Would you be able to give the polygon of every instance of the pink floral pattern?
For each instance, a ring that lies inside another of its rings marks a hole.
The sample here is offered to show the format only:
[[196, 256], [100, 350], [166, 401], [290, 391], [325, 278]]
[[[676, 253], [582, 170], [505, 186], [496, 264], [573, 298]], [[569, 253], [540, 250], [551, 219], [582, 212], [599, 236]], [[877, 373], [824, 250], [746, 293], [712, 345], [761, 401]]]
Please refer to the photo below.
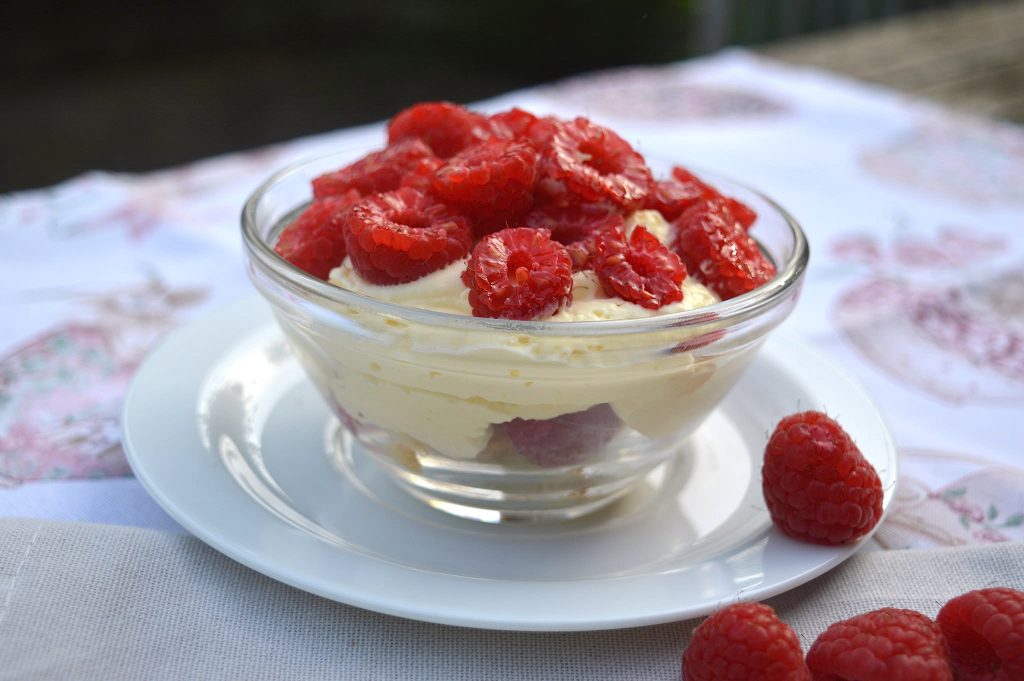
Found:
[[[982, 270], [975, 280], [964, 276], [969, 266], [986, 263], [1006, 248], [1006, 239], [963, 227], [945, 227], [933, 238], [902, 236], [887, 244], [868, 234], [855, 234], [835, 241], [832, 254], [839, 260], [868, 266], [865, 275], [854, 280], [835, 300], [833, 315], [837, 325], [864, 357], [894, 377], [951, 403], [997, 403], [1024, 401], [1024, 267], [1010, 266], [1006, 269]], [[954, 272], [952, 282], [941, 275], [945, 272]]]
[[176, 313], [201, 301], [207, 293], [201, 289], [172, 289], [156, 279], [139, 287], [96, 295], [89, 301], [90, 315], [48, 330], [0, 357], [0, 483], [15, 484], [30, 480], [122, 476], [130, 473], [120, 446], [119, 412], [127, 385], [146, 352], [168, 330], [180, 321]]
[[930, 450], [907, 449], [900, 452], [905, 464], [920, 470], [942, 466], [972, 469], [970, 473], [934, 488], [926, 482], [912, 475], [906, 475], [901, 478], [889, 515], [876, 535], [877, 542], [885, 548], [921, 548], [1024, 540], [1024, 468], [1013, 468], [963, 454]]
[[911, 273], [962, 269], [979, 263], [983, 263], [1006, 250], [1009, 245], [1008, 241], [1003, 235], [988, 235], [973, 227], [965, 225], [941, 225], [934, 235], [924, 235], [906, 230], [898, 231], [891, 240], [886, 240], [872, 233], [860, 232], [847, 235], [834, 240], [831, 245], [832, 256], [842, 261], [866, 265], [875, 270], [885, 270]]
[[[153, 175], [118, 177], [102, 173], [91, 173], [50, 191], [47, 201], [35, 204], [19, 216], [19, 221], [26, 228], [42, 223], [52, 237], [61, 240], [87, 237], [111, 230], [121, 231], [131, 244], [144, 240], [161, 228], [208, 230], [210, 225], [221, 223], [224, 215], [237, 213], [244, 192], [251, 188], [253, 175], [268, 174], [276, 167], [283, 150], [274, 146], [238, 155], [229, 161], [218, 159], [196, 162]], [[232, 191], [237, 183], [240, 191]]]
[[866, 171], [886, 181], [913, 188], [941, 197], [980, 205], [1003, 203], [1024, 204], [1024, 131], [1011, 125], [979, 119], [950, 118], [923, 125], [886, 142], [869, 148], [861, 154], [860, 163]]

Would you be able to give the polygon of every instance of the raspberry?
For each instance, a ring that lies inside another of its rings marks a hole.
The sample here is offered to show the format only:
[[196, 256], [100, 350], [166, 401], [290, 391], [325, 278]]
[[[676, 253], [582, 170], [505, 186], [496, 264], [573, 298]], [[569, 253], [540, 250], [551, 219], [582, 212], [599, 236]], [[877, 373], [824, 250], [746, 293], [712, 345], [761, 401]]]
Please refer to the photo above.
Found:
[[779, 422], [766, 447], [762, 471], [762, 488], [765, 501], [775, 526], [793, 538], [819, 544], [836, 545], [854, 541], [870, 531], [881, 518], [883, 492], [877, 472], [863, 456], [851, 438], [837, 422], [820, 412], [808, 411], [787, 416]]
[[512, 109], [492, 115], [488, 120], [492, 131], [497, 137], [504, 139], [517, 139], [525, 136], [530, 126], [540, 119], [530, 112], [517, 108]]
[[775, 274], [775, 268], [762, 253], [754, 240], [750, 238], [723, 200], [701, 201], [687, 209], [673, 223], [676, 228], [676, 249], [688, 271], [696, 277], [724, 300], [729, 299], [750, 291], [771, 279]]
[[697, 192], [700, 198], [708, 200], [719, 199], [723, 200], [744, 229], [749, 229], [755, 221], [757, 216], [755, 211], [736, 199], [722, 195], [718, 190], [702, 181], [696, 175], [679, 166], [673, 168], [671, 181], [677, 183], [676, 195], [680, 195], [684, 192]]
[[423, 193], [433, 193], [433, 177], [435, 172], [445, 161], [434, 156], [430, 157], [420, 159], [401, 179], [399, 187], [411, 187]]
[[659, 181], [655, 183], [643, 207], [659, 211], [664, 218], [670, 222], [678, 218], [684, 210], [702, 199], [704, 194], [695, 183], [683, 183], [672, 178], [667, 180]]
[[552, 315], [563, 305], [572, 302], [572, 261], [564, 246], [551, 239], [548, 231], [519, 227], [502, 229], [481, 239], [474, 248], [462, 278], [469, 290], [469, 300], [474, 316], [523, 320], [538, 319]]
[[362, 200], [344, 214], [345, 245], [354, 267], [367, 282], [385, 285], [412, 281], [464, 257], [471, 245], [470, 222], [433, 198], [407, 186], [391, 192], [372, 195]]
[[498, 215], [515, 215], [528, 208], [532, 200], [532, 191], [536, 176], [537, 153], [528, 143], [505, 140], [494, 140], [467, 148], [452, 157], [434, 173], [433, 189], [440, 198], [471, 217], [490, 217]]
[[683, 300], [681, 285], [686, 276], [686, 271], [678, 256], [670, 250], [643, 226], [638, 224], [627, 239], [622, 229], [605, 230], [596, 236], [592, 260], [593, 267], [606, 293], [610, 296], [616, 296], [649, 309], [657, 309], [664, 305]]
[[949, 646], [951, 662], [958, 681], [1016, 681], [1024, 678], [1024, 592], [1006, 588], [988, 588], [966, 593], [947, 602], [938, 613], [937, 621]]
[[422, 161], [432, 159], [434, 155], [429, 147], [422, 141], [417, 139], [406, 139], [380, 151], [371, 153], [350, 165], [338, 170], [317, 177], [312, 181], [314, 197], [319, 198], [326, 196], [341, 194], [351, 189], [355, 189], [364, 195], [397, 189], [403, 177], [417, 168]]
[[596, 249], [597, 238], [605, 232], [624, 231], [624, 221], [621, 215], [612, 213], [590, 225], [589, 230], [580, 237], [566, 244], [567, 249], [573, 262], [573, 271], [575, 272], [587, 269], [593, 269], [593, 260]]
[[341, 218], [344, 211], [360, 199], [359, 193], [353, 189], [342, 195], [326, 197], [316, 200], [290, 224], [282, 231], [275, 246], [275, 251], [294, 266], [318, 278], [326, 280], [331, 270], [341, 264], [346, 255], [346, 251]]
[[616, 206], [608, 202], [591, 203], [575, 201], [571, 202], [548, 199], [532, 208], [520, 221], [522, 225], [535, 229], [546, 229], [550, 231], [553, 239], [564, 244], [570, 244], [583, 240], [597, 232], [616, 225], [622, 226], [622, 218]]
[[539, 466], [546, 467], [578, 464], [602, 450], [621, 428], [622, 422], [608, 404], [601, 403], [583, 411], [561, 415], [552, 419], [538, 420], [515, 418], [505, 424], [503, 428], [519, 454]]
[[952, 681], [947, 648], [938, 625], [922, 614], [911, 610], [891, 608], [882, 608], [831, 625], [813, 643], [807, 655], [807, 663], [814, 681], [890, 681], [897, 679], [904, 681]]
[[552, 180], [563, 182], [568, 190], [590, 201], [609, 200], [628, 209], [637, 208], [644, 203], [654, 182], [642, 156], [614, 132], [581, 117], [557, 126], [544, 159], [541, 174]]
[[771, 607], [757, 603], [740, 603], [721, 609], [704, 620], [695, 630], [683, 656], [683, 681], [720, 681], [728, 679], [747, 681], [810, 681], [810, 676], [797, 636], [791, 628], [779, 619]]
[[749, 230], [757, 218], [757, 213], [745, 204], [731, 197], [725, 197], [725, 202], [730, 209], [737, 220], [745, 230]]
[[471, 145], [491, 137], [490, 127], [487, 118], [450, 102], [429, 102], [417, 104], [400, 112], [391, 119], [388, 128], [389, 145], [406, 138], [418, 138], [425, 142], [438, 157], [448, 158]]
[[[566, 228], [570, 225], [564, 223], [560, 226], [561, 238], [556, 238], [553, 233], [552, 237], [565, 245], [572, 261], [573, 272], [589, 269], [593, 269], [593, 257], [595, 252], [597, 236], [607, 231], [624, 230], [624, 221], [622, 216], [616, 213], [611, 213], [590, 225], [587, 230], [574, 234]], [[573, 237], [570, 241], [569, 237]]]
[[550, 118], [540, 118], [528, 112], [517, 108], [491, 116], [489, 122], [493, 133], [497, 138], [508, 139], [527, 140], [536, 150], [542, 150], [546, 148], [558, 126], [556, 119]]

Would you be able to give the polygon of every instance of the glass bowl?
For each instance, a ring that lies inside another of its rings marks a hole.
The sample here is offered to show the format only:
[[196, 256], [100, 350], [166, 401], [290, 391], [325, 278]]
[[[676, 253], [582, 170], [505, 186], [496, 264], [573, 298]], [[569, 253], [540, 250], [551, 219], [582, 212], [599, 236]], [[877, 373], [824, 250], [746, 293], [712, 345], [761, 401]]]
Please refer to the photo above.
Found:
[[[769, 332], [788, 316], [796, 302], [808, 258], [808, 245], [798, 223], [770, 199], [737, 183], [704, 172], [701, 177], [724, 193], [748, 203], [759, 215], [751, 233], [778, 269], [777, 277], [754, 291], [720, 303], [680, 313], [640, 319], [575, 322], [511, 321], [442, 313], [380, 301], [328, 284], [291, 266], [272, 250], [278, 233], [311, 199], [311, 179], [359, 158], [359, 151], [329, 154], [284, 169], [258, 188], [244, 204], [242, 223], [249, 276], [272, 310], [301, 364], [340, 421], [336, 443], [342, 457], [370, 456], [410, 493], [440, 511], [488, 522], [567, 519], [591, 512], [619, 498], [653, 469], [678, 455], [681, 443], [696, 429], [733, 386]], [[666, 177], [670, 167], [648, 159], [657, 177]]]

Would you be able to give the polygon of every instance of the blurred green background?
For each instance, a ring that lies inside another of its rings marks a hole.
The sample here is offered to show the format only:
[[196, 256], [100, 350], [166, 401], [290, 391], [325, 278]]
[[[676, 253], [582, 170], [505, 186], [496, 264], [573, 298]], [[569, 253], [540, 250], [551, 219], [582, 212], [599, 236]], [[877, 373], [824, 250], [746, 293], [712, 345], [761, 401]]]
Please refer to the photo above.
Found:
[[729, 44], [753, 45], [956, 2], [952, 0], [549, 0], [463, 0], [346, 2], [342, 0], [110, 1], [13, 1], [0, 7], [0, 191], [49, 185], [89, 169], [142, 171], [380, 119], [417, 100], [442, 99], [467, 102], [573, 74], [620, 65], [666, 62], [711, 52]]

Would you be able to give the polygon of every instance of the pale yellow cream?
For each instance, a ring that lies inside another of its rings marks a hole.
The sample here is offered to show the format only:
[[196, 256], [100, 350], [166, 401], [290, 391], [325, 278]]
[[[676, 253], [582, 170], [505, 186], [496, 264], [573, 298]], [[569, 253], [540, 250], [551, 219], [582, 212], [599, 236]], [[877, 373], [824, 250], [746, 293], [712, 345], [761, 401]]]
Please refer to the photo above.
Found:
[[[289, 333], [304, 363], [338, 404], [358, 420], [406, 436], [414, 447], [417, 440], [452, 458], [473, 458], [486, 448], [494, 425], [516, 418], [547, 419], [607, 402], [627, 425], [653, 439], [673, 435], [686, 420], [699, 420], [717, 403], [745, 362], [730, 363], [727, 367], [674, 350], [681, 333], [589, 337], [577, 335], [568, 324], [565, 336], [533, 335], [419, 324], [374, 313], [342, 310], [365, 335], [315, 324], [307, 330], [293, 325]], [[329, 275], [335, 285], [379, 300], [443, 312], [470, 315], [468, 293], [460, 278], [466, 264], [462, 260], [407, 285], [377, 286], [364, 282], [347, 260]], [[683, 301], [652, 310], [606, 295], [592, 271], [574, 274], [573, 303], [550, 318], [555, 322], [637, 319], [692, 309], [717, 302], [717, 296], [691, 278], [685, 279]], [[643, 211], [629, 218], [628, 229], [642, 223], [663, 242], [671, 238], [671, 227], [654, 211]]]

